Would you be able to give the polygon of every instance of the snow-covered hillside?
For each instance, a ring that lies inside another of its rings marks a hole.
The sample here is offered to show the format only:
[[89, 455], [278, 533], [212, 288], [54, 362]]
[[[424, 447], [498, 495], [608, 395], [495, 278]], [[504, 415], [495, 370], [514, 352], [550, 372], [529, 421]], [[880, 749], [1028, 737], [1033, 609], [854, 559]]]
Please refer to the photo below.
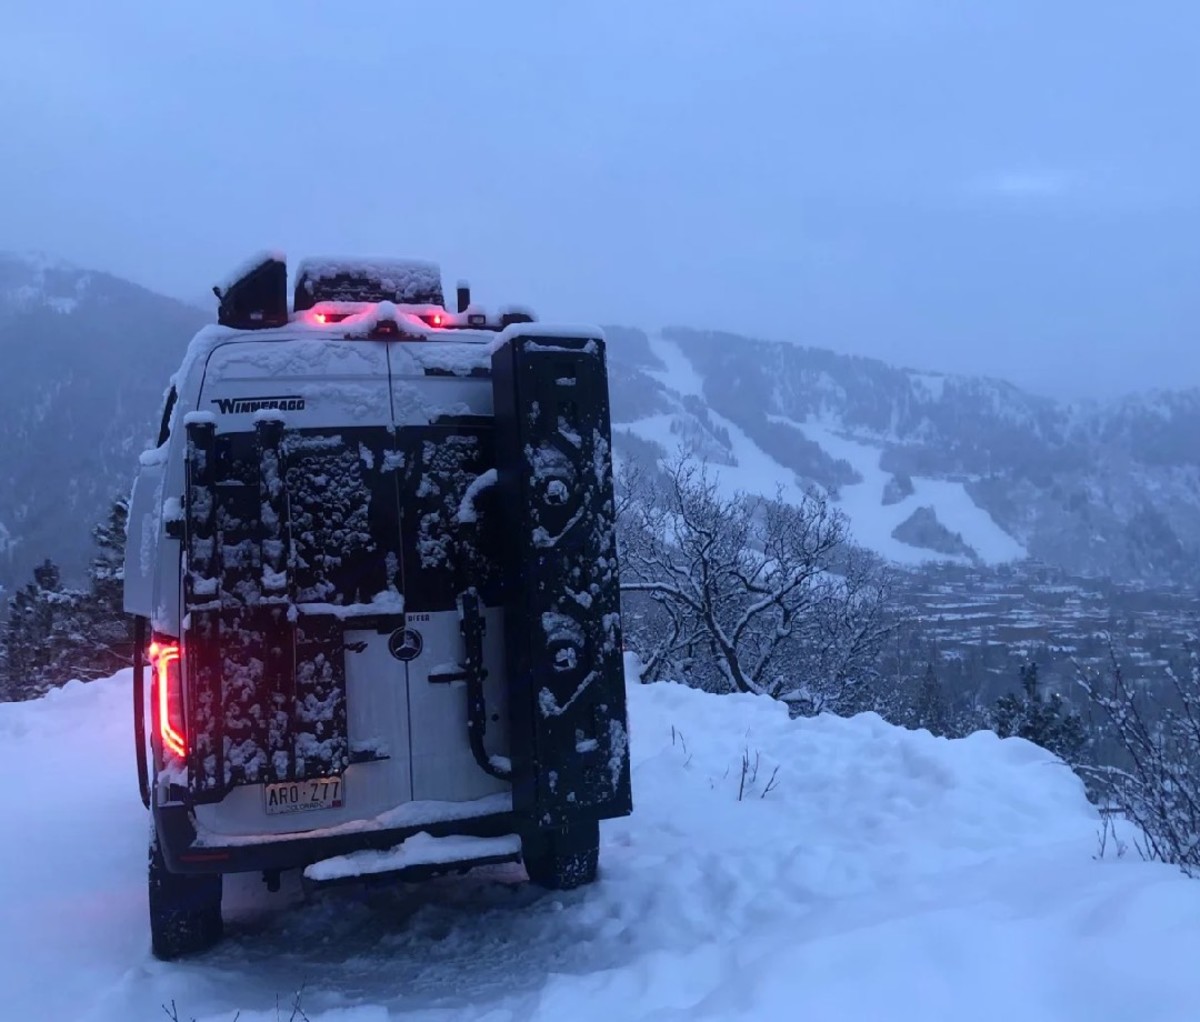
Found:
[[[801, 421], [767, 411], [766, 421], [793, 432], [795, 442], [815, 444], [822, 457], [845, 464], [848, 482], [830, 488], [848, 520], [854, 540], [892, 562], [912, 565], [935, 560], [968, 563], [998, 564], [1026, 558], [1027, 550], [975, 502], [962, 481], [910, 475], [906, 491], [889, 500], [889, 489], [896, 477], [881, 466], [886, 449], [873, 437], [855, 440], [852, 430], [832, 414]], [[812, 481], [781, 462], [735, 422], [708, 408], [707, 417], [727, 438], [731, 465], [710, 459], [711, 469], [727, 493], [740, 492], [770, 496], [781, 490], [785, 498], [798, 502]], [[705, 401], [704, 380], [678, 342], [658, 334], [648, 337], [650, 351], [663, 368], [646, 368], [645, 373], [679, 398]], [[618, 448], [623, 431], [672, 453], [682, 440], [681, 413], [659, 413], [618, 425]], [[953, 546], [941, 550], [904, 540], [904, 525], [920, 510], [948, 537], [957, 537], [960, 553]], [[943, 377], [920, 377], [916, 382], [936, 400], [943, 394]], [[764, 395], [764, 408], [778, 403]]]
[[17, 254], [0, 252], [0, 312], [46, 309], [62, 314], [72, 313], [87, 293], [92, 282], [92, 274], [46, 253], [34, 252]]
[[[559, 895], [529, 888], [518, 865], [371, 894], [345, 887], [302, 898], [293, 876], [280, 895], [268, 895], [256, 876], [239, 877], [227, 887], [228, 940], [205, 956], [168, 966], [149, 957], [143, 870], [147, 820], [136, 796], [129, 719], [129, 673], [105, 681], [71, 685], [35, 703], [0, 705], [0, 766], [5, 840], [0, 843], [0, 986], [8, 1019], [118, 1021], [162, 1019], [161, 1005], [175, 1001], [179, 1019], [260, 1022], [288, 1017], [296, 990], [312, 1022], [381, 1022], [388, 1019], [586, 1020], [687, 1019], [930, 1019], [1179, 1022], [1196, 1016], [1200, 985], [1193, 955], [1200, 888], [1171, 869], [1135, 860], [1096, 861], [1098, 822], [1072, 773], [1033, 745], [983, 734], [955, 742], [891, 728], [872, 715], [791, 721], [779, 704], [748, 696], [717, 697], [671, 685], [637, 686], [630, 691], [636, 813], [603, 825], [602, 877], [594, 887]], [[743, 752], [758, 774], [738, 801]]]
[[857, 542], [903, 565], [937, 560], [990, 566], [1029, 558], [1073, 572], [1172, 585], [1200, 576], [1200, 457], [1193, 439], [1200, 420], [1200, 391], [1134, 395], [1117, 402], [1067, 404], [1020, 390], [1002, 380], [922, 372], [818, 348], [674, 326], [654, 333], [619, 326], [606, 328], [610, 340], [615, 451], [646, 465], [684, 447], [707, 461], [728, 487], [769, 495], [781, 486], [786, 497], [812, 485], [827, 492], [847, 515]]
[[46, 256], [16, 256], [0, 252], [0, 487], [0, 586], [15, 591], [29, 582], [33, 568], [48, 557], [61, 567], [66, 580], [78, 581], [92, 553], [90, 528], [105, 517], [114, 497], [129, 492], [138, 453], [155, 437], [168, 375], [177, 368], [188, 339], [207, 318], [201, 312], [102, 272], [81, 269]]
[[[1193, 439], [1200, 424], [1200, 390], [1140, 395], [1101, 404], [1067, 405], [992, 379], [915, 371], [815, 347], [677, 327], [650, 334], [633, 327], [608, 326], [615, 452], [647, 462], [670, 453], [684, 440], [724, 473], [727, 486], [772, 494], [780, 482], [787, 493], [812, 483], [834, 494], [860, 542], [892, 560], [909, 564], [931, 560], [996, 564], [1026, 556], [1073, 573], [1163, 584], [1200, 580], [1200, 452]], [[79, 579], [90, 555], [89, 530], [116, 494], [127, 491], [137, 453], [154, 437], [165, 385], [192, 334], [214, 315], [213, 298], [184, 304], [98, 270], [77, 268], [50, 256], [0, 254], [0, 502], [0, 587], [19, 588], [46, 556], [57, 562], [67, 579]]]

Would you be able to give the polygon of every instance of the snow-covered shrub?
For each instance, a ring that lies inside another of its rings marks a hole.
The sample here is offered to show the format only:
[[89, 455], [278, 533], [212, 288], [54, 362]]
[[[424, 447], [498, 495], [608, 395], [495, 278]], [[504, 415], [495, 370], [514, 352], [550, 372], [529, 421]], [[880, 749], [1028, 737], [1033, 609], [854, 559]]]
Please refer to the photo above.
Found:
[[1105, 796], [1112, 807], [1137, 825], [1145, 837], [1138, 847], [1144, 857], [1177, 865], [1189, 876], [1200, 877], [1200, 661], [1193, 652], [1189, 669], [1183, 676], [1172, 670], [1167, 691], [1156, 695], [1129, 683], [1113, 656], [1108, 683], [1084, 677], [1080, 682], [1122, 753], [1123, 765], [1094, 768], [1095, 780], [1106, 787]]
[[33, 580], [7, 599], [7, 615], [0, 630], [0, 700], [32, 699], [73, 679], [89, 680], [108, 676], [129, 663], [132, 649], [130, 621], [123, 609], [123, 563], [128, 502], [123, 496], [113, 501], [107, 517], [92, 529], [96, 552], [89, 570], [89, 588], [81, 589], [66, 584], [57, 565], [47, 559], [33, 571]]
[[845, 517], [815, 490], [798, 505], [739, 493], [725, 494], [706, 465], [680, 454], [653, 480], [626, 472], [620, 482], [619, 521], [625, 639], [642, 657], [644, 681], [676, 678], [707, 690], [766, 694], [788, 703], [797, 714], [849, 713], [868, 708], [880, 647], [886, 633], [885, 580], [876, 561], [850, 544]]
[[1055, 754], [1072, 766], [1077, 765], [1087, 742], [1087, 733], [1080, 715], [1069, 707], [1058, 692], [1046, 693], [1039, 679], [1037, 663], [1030, 663], [1020, 668], [1022, 693], [1008, 693], [998, 700], [992, 710], [990, 722], [993, 730], [1001, 737], [1022, 737]]

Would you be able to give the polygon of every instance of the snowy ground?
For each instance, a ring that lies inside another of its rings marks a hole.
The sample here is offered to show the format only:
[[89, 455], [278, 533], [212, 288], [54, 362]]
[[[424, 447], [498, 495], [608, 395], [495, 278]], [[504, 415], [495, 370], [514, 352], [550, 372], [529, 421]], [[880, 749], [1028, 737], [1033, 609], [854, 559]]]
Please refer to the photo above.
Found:
[[[556, 896], [529, 888], [519, 865], [374, 893], [340, 887], [304, 900], [294, 881], [273, 897], [251, 876], [230, 885], [227, 941], [188, 963], [160, 964], [148, 955], [143, 874], [146, 820], [136, 794], [129, 726], [129, 675], [65, 689], [33, 704], [0, 705], [0, 767], [6, 840], [0, 843], [0, 985], [6, 1019], [162, 1020], [161, 1005], [174, 999], [180, 1019], [256, 1022], [288, 1017], [296, 990], [312, 1022], [587, 1020], [687, 1019], [876, 1020], [1191, 1020], [1200, 1014], [1200, 971], [1194, 966], [1200, 885], [1135, 858], [1096, 862], [1098, 822], [1070, 772], [1030, 744], [981, 734], [957, 743], [891, 728], [875, 717], [793, 721], [767, 699], [710, 696], [665, 684], [630, 691], [636, 814], [603, 826], [602, 879], [592, 888]], [[737, 800], [743, 750], [761, 763], [744, 800]], [[762, 793], [777, 765], [775, 788]]]

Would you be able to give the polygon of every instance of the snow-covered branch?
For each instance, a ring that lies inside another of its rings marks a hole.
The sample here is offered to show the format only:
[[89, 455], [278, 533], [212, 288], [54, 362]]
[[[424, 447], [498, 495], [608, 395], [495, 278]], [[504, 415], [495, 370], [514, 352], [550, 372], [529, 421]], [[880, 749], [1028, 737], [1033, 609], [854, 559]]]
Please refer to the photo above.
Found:
[[798, 504], [724, 491], [706, 467], [681, 454], [652, 482], [643, 477], [622, 479], [620, 529], [626, 637], [639, 650], [647, 679], [675, 676], [709, 689], [763, 693], [779, 697], [802, 689], [811, 697], [791, 700], [795, 707], [853, 710], [851, 692], [871, 676], [885, 632], [883, 608], [885, 592], [879, 567], [850, 546], [845, 518], [815, 491]]
[[1175, 864], [1190, 876], [1200, 876], [1200, 658], [1193, 652], [1189, 672], [1182, 677], [1172, 670], [1170, 688], [1162, 696], [1154, 696], [1131, 683], [1123, 673], [1110, 646], [1110, 669], [1107, 687], [1080, 672], [1079, 683], [1101, 715], [1126, 760], [1122, 767], [1109, 769], [1101, 776], [1110, 789], [1107, 795], [1144, 833], [1145, 844], [1138, 846], [1147, 858]]

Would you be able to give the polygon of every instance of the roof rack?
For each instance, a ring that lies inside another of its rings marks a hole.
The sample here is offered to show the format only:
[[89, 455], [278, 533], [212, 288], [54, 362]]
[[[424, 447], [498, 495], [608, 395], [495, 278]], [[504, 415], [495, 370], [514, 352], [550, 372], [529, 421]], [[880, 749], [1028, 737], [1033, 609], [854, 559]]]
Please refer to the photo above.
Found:
[[389, 301], [397, 305], [419, 305], [444, 306], [440, 267], [435, 263], [411, 260], [324, 259], [306, 259], [298, 267], [293, 306], [295, 312], [300, 312], [322, 301], [349, 302], [374, 302]]
[[[298, 267], [291, 317], [287, 305], [287, 269], [284, 255], [271, 252], [251, 258], [233, 274], [228, 283], [212, 288], [220, 300], [218, 323], [244, 331], [282, 326], [295, 318], [315, 326], [334, 326], [371, 306], [387, 303], [395, 307], [390, 316], [398, 314], [420, 320], [419, 328], [451, 331], [465, 329], [499, 331], [517, 323], [534, 322], [535, 316], [526, 309], [515, 307], [503, 308], [498, 316], [472, 305], [469, 284], [460, 280], [456, 287], [456, 312], [446, 312], [440, 270], [436, 263], [413, 260], [334, 258], [304, 260]], [[395, 323], [397, 331], [381, 331], [378, 336], [409, 335]]]

